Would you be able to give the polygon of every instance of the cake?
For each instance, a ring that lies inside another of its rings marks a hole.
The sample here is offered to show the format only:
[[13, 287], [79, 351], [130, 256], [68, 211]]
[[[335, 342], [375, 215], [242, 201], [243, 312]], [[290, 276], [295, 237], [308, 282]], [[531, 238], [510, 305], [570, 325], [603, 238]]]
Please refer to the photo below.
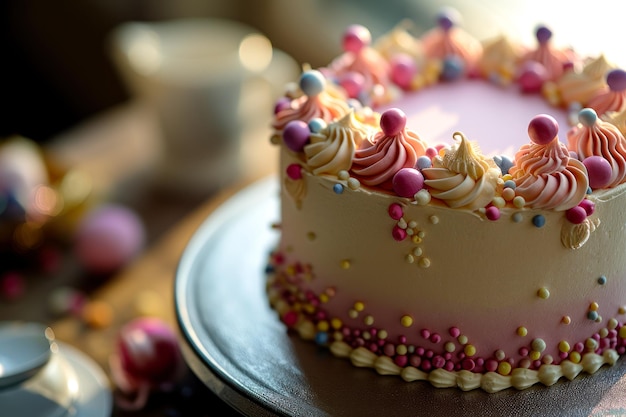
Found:
[[626, 350], [626, 168], [626, 73], [603, 57], [581, 57], [573, 50], [553, 46], [551, 31], [543, 25], [536, 30], [537, 45], [523, 46], [503, 37], [485, 41], [475, 40], [460, 27], [454, 12], [441, 12], [433, 29], [416, 38], [403, 23], [373, 43], [369, 30], [357, 24], [345, 30], [342, 54], [322, 69], [304, 68], [299, 83], [290, 86], [275, 106], [272, 140], [280, 149], [281, 219], [276, 225], [281, 238], [269, 257], [267, 290], [270, 303], [288, 329], [358, 366], [411, 381], [428, 381], [434, 386], [495, 392], [512, 387], [522, 390], [539, 383], [548, 386], [614, 364]]

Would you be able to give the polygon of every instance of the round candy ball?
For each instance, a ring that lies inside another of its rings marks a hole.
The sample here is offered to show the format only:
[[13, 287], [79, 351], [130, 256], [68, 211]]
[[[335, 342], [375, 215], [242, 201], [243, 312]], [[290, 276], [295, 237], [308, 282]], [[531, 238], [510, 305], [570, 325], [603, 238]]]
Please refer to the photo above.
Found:
[[89, 212], [81, 221], [78, 226], [74, 241], [74, 249], [78, 258], [88, 271], [99, 274], [109, 274], [126, 264], [143, 249], [145, 241], [145, 228], [139, 216], [132, 210], [123, 206], [110, 204], [98, 207]]
[[411, 198], [424, 187], [424, 178], [421, 172], [413, 168], [402, 168], [393, 176], [392, 183], [393, 189], [396, 194], [402, 197]]
[[284, 144], [291, 150], [295, 152], [301, 152], [306, 144], [308, 143], [310, 135], [310, 130], [308, 124], [300, 120], [295, 120], [289, 122], [285, 127], [282, 135]]
[[363, 48], [370, 45], [371, 41], [371, 34], [369, 30], [365, 27], [361, 25], [350, 25], [346, 30], [343, 37], [342, 44], [344, 51], [349, 52], [357, 53]]
[[522, 67], [518, 79], [518, 83], [522, 92], [527, 93], [535, 93], [540, 92], [544, 83], [547, 79], [547, 70], [543, 65], [535, 61], [527, 61]]
[[349, 98], [358, 98], [364, 89], [365, 83], [365, 77], [361, 74], [357, 72], [350, 72], [341, 77], [339, 83], [346, 92]]
[[311, 97], [316, 96], [322, 92], [325, 88], [326, 80], [324, 76], [320, 71], [316, 70], [310, 70], [305, 72], [301, 75], [299, 84], [300, 88], [306, 96]]
[[173, 381], [182, 367], [182, 358], [176, 335], [168, 325], [159, 319], [147, 317], [134, 320], [122, 327], [117, 337], [116, 349], [122, 370], [135, 381], [148, 383], [152, 386], [157, 386], [165, 382]]
[[597, 119], [597, 114], [595, 110], [591, 108], [585, 108], [581, 110], [580, 110], [578, 114], [578, 118], [579, 122], [585, 126], [590, 127], [591, 127], [596, 123]]
[[611, 164], [604, 158], [600, 156], [591, 156], [584, 159], [582, 162], [587, 169], [589, 180], [589, 186], [593, 189], [599, 189], [607, 187], [611, 183], [612, 171]]
[[453, 81], [461, 78], [465, 70], [465, 64], [463, 60], [459, 57], [455, 55], [444, 58], [440, 77], [444, 81]]
[[460, 13], [455, 9], [451, 7], [443, 7], [439, 12], [437, 16], [437, 24], [440, 29], [447, 31], [460, 23], [461, 17]]
[[620, 92], [626, 90], [626, 71], [619, 69], [615, 69], [608, 72], [606, 80], [608, 85], [611, 91]]
[[406, 126], [406, 122], [407, 118], [405, 113], [401, 110], [397, 108], [393, 108], [384, 112], [381, 116], [380, 122], [380, 126], [385, 135], [390, 136], [394, 136], [402, 132]]
[[400, 53], [394, 56], [391, 60], [391, 80], [402, 89], [408, 89], [410, 88], [414, 77], [417, 72], [417, 67], [413, 58], [407, 54]]
[[574, 224], [579, 224], [583, 222], [584, 222], [587, 217], [587, 213], [585, 209], [583, 207], [579, 206], [574, 206], [576, 207], [571, 208], [566, 211], [566, 216], [567, 220]]
[[421, 156], [417, 159], [416, 163], [415, 168], [420, 170], [423, 169], [429, 168], [432, 166], [432, 162], [430, 157], [426, 156]]
[[533, 143], [540, 145], [545, 145], [549, 143], [557, 137], [559, 127], [557, 121], [552, 116], [545, 114], [541, 114], [534, 117], [531, 120], [528, 127], [528, 134]]
[[552, 35], [553, 35], [551, 30], [545, 26], [539, 26], [535, 32], [536, 38], [540, 44], [545, 44], [551, 39]]
[[274, 114], [277, 114], [282, 111], [291, 107], [291, 101], [288, 97], [283, 97], [279, 99], [276, 101], [274, 109]]

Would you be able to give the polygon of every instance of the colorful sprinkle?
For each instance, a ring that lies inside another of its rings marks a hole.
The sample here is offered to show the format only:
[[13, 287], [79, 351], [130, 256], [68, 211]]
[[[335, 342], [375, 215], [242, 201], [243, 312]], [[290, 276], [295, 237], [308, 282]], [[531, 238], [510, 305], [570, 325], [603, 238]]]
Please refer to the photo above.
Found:
[[403, 317], [402, 315], [401, 322], [402, 326], [407, 327], [408, 327], [412, 326], [413, 322], [413, 318], [411, 316], [405, 315]]
[[563, 340], [563, 341], [560, 342], [558, 347], [560, 352], [566, 353], [570, 351], [571, 349], [571, 348], [568, 342]]
[[532, 224], [538, 228], [539, 228], [543, 227], [545, 224], [545, 217], [542, 215], [535, 215], [532, 219]]
[[535, 338], [531, 343], [531, 349], [532, 347], [533, 351], [542, 352], [546, 349], [546, 344], [544, 340], [540, 338]]
[[465, 345], [464, 350], [465, 355], [466, 355], [470, 357], [475, 355], [476, 353], [476, 349], [473, 345], [469, 344], [467, 345]]
[[342, 194], [344, 190], [344, 186], [343, 185], [338, 183], [339, 184], [334, 184], [333, 189], [333, 191], [337, 194]]
[[430, 259], [426, 258], [421, 258], [419, 262], [419, 266], [423, 268], [429, 268], [431, 264], [431, 263]]
[[341, 261], [340, 262], [340, 266], [341, 268], [346, 270], [350, 268], [351, 266], [351, 261], [346, 259]]
[[561, 320], [561, 323], [568, 325], [571, 324], [571, 320], [570, 316], [563, 316]]
[[431, 196], [429, 192], [425, 189], [423, 189], [419, 191], [414, 195], [414, 198], [418, 205], [427, 205], [431, 200]]
[[592, 310], [588, 312], [587, 317], [588, 319], [593, 321], [597, 320], [599, 316], [597, 312]]
[[526, 336], [528, 332], [526, 327], [522, 326], [519, 326], [516, 331], [517, 335], [521, 336], [522, 337]]
[[537, 292], [537, 296], [542, 299], [547, 299], [550, 297], [550, 293], [548, 289], [544, 287], [541, 287]]
[[347, 184], [350, 189], [355, 190], [356, 190], [360, 187], [360, 183], [358, 179], [354, 178], [350, 178], [347, 180]]
[[597, 280], [598, 284], [601, 285], [605, 285], [607, 282], [607, 278], [604, 276], [600, 276]]
[[[374, 324], [374, 320], [373, 316], [369, 315], [365, 317], [364, 318], [363, 323], [369, 326], [370, 326]], [[380, 337], [380, 334], [379, 335]]]
[[513, 222], [518, 223], [522, 222], [523, 220], [523, 215], [521, 212], [517, 212], [513, 214], [512, 217]]
[[516, 196], [513, 200], [513, 205], [517, 208], [523, 208], [526, 203], [524, 197], [520, 196]]
[[433, 215], [429, 217], [429, 220], [431, 224], [435, 224], [434, 225], [439, 223], [439, 217], [435, 215]]
[[344, 181], [350, 178], [349, 173], [349, 172], [345, 170], [340, 170], [337, 175], [339, 180], [344, 180]]

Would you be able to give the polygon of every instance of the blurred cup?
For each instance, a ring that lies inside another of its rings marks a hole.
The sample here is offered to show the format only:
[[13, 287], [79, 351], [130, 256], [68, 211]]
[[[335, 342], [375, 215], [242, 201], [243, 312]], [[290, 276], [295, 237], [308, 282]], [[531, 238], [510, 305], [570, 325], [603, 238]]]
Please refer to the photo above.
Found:
[[295, 65], [285, 54], [273, 49], [269, 40], [248, 26], [236, 22], [219, 19], [202, 18], [174, 20], [150, 23], [130, 22], [117, 27], [112, 34], [113, 56], [122, 76], [136, 97], [144, 101], [154, 110], [163, 134], [163, 157], [158, 173], [158, 181], [160, 185], [181, 191], [207, 193], [231, 182], [239, 176], [241, 168], [239, 155], [242, 131], [248, 121], [256, 117], [241, 105], [243, 95], [249, 101], [252, 94], [260, 105], [255, 108], [268, 120], [277, 88], [285, 83], [278, 66]]

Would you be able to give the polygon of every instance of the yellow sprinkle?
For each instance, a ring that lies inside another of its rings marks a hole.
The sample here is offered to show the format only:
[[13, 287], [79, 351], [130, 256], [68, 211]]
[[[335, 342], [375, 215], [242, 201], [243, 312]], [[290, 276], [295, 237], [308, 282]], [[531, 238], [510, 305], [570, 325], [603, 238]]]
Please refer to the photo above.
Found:
[[411, 264], [415, 262], [415, 258], [414, 255], [410, 254], [408, 254], [405, 256], [405, 260], [406, 262]]
[[502, 180], [505, 182], [508, 180], [512, 180], [513, 178], [511, 174], [506, 174], [502, 176]]
[[622, 306], [618, 308], [618, 314], [626, 314], [626, 306]]
[[363, 302], [357, 301], [354, 305], [354, 309], [359, 312], [364, 310], [365, 306]]
[[311, 241], [315, 240], [316, 238], [316, 234], [313, 232], [308, 232], [307, 234], [307, 238]]
[[383, 340], [387, 338], [388, 334], [387, 331], [383, 330], [379, 330], [377, 334], [379, 339]]
[[325, 303], [327, 303], [329, 300], [329, 298], [327, 294], [320, 294], [319, 298], [320, 302]]
[[619, 337], [622, 338], [626, 338], [626, 326], [622, 326], [619, 331]]
[[403, 316], [402, 315], [401, 322], [402, 326], [406, 327], [410, 327], [413, 323], [413, 318], [407, 315]]
[[569, 360], [574, 363], [576, 364], [580, 362], [581, 360], [581, 356], [579, 352], [574, 351], [569, 354]]
[[597, 311], [599, 307], [598, 303], [596, 302], [592, 302], [589, 307], [589, 310], [592, 311]]
[[351, 266], [351, 262], [348, 260], [342, 260], [340, 263], [340, 267], [343, 269], [349, 269]]
[[561, 320], [561, 323], [568, 325], [571, 323], [571, 319], [570, 316], [563, 316]]
[[537, 291], [537, 295], [538, 297], [543, 299], [547, 299], [550, 297], [550, 293], [548, 289], [544, 287], [542, 287]]
[[531, 351], [529, 355], [530, 359], [534, 360], [538, 360], [541, 356], [541, 353], [537, 351]]
[[396, 347], [396, 353], [399, 355], [406, 355], [408, 351], [408, 350], [406, 346], [401, 344]]
[[616, 328], [617, 328], [618, 322], [615, 318], [613, 318], [608, 321], [607, 327], [612, 330]]
[[87, 325], [93, 328], [101, 329], [109, 326], [113, 320], [113, 310], [110, 305], [102, 301], [90, 301], [84, 308], [82, 318]]
[[517, 328], [517, 333], [518, 335], [523, 337], [527, 335], [527, 329], [523, 326], [521, 326]]
[[350, 309], [348, 312], [348, 316], [353, 319], [355, 319], [357, 318], [359, 314], [357, 313], [359, 312], [354, 309]]
[[467, 345], [468, 341], [468, 337], [465, 335], [460, 335], [457, 337], [457, 341], [462, 345]]
[[328, 331], [330, 327], [328, 321], [324, 320], [319, 322], [318, 321], [317, 327], [319, 331], [323, 331], [324, 332]]
[[511, 371], [511, 365], [507, 362], [500, 362], [497, 369], [497, 373], [501, 374], [502, 375], [509, 375], [509, 374]]
[[364, 331], [362, 334], [363, 339], [366, 340], [370, 340], [371, 338], [371, 333], [368, 331]]
[[411, 239], [413, 243], [418, 244], [422, 242], [422, 238], [419, 236], [419, 232], [418, 234], [413, 235]]
[[594, 350], [597, 349], [598, 344], [596, 340], [592, 338], [588, 338], [585, 342], [585, 347], [590, 350]]
[[423, 252], [421, 248], [419, 247], [417, 247], [413, 249], [413, 255], [415, 256], [419, 256], [417, 257], [421, 256]]
[[333, 333], [333, 339], [337, 341], [341, 341], [343, 340], [343, 336], [342, 332], [338, 331], [337, 331]]
[[315, 312], [315, 308], [314, 306], [310, 304], [306, 304], [305, 306], [304, 304], [304, 309], [307, 313], [311, 314]]
[[472, 345], [469, 344], [465, 346], [464, 351], [465, 355], [470, 357], [475, 355], [476, 353], [476, 348]]
[[331, 325], [333, 329], [337, 329], [341, 328], [342, 324], [342, 322], [341, 320], [337, 318], [333, 318], [332, 320], [331, 318]]
[[365, 325], [370, 325], [374, 324], [374, 320], [373, 316], [369, 315], [365, 317], [364, 317], [363, 321]]
[[570, 350], [570, 346], [568, 342], [564, 340], [562, 340], [559, 344], [559, 351], [565, 353], [569, 352]]
[[601, 330], [600, 328], [599, 334], [601, 338], [606, 338], [608, 335], [609, 330], [606, 328], [602, 328]]
[[430, 259], [428, 258], [421, 258], [419, 262], [419, 266], [425, 268], [426, 268], [430, 267], [431, 263]]

